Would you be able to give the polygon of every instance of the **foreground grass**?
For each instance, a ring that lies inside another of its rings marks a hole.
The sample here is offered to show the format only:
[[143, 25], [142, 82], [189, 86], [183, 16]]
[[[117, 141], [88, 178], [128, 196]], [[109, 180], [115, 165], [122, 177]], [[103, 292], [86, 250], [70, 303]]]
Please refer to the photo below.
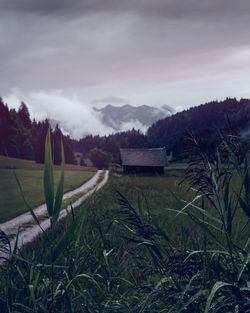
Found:
[[[227, 273], [226, 263], [222, 266], [214, 254], [212, 258], [218, 266], [218, 276], [208, 278], [205, 269], [212, 265], [212, 260], [207, 256], [195, 255], [186, 261], [190, 251], [199, 251], [203, 246], [205, 240], [207, 248], [217, 248], [201, 231], [199, 227], [185, 215], [176, 216], [175, 208], [179, 208], [179, 203], [172, 195], [170, 189], [179, 197], [188, 201], [194, 198], [195, 193], [187, 190], [185, 186], [178, 186], [183, 174], [171, 172], [163, 176], [142, 176], [129, 175], [123, 176], [111, 175], [109, 182], [93, 197], [88, 207], [87, 215], [80, 225], [78, 235], [71, 241], [54, 266], [53, 273], [53, 287], [57, 295], [56, 299], [52, 300], [50, 290], [51, 282], [50, 265], [50, 249], [48, 249], [48, 238], [55, 236], [59, 239], [72, 222], [72, 215], [57, 224], [54, 235], [48, 231], [48, 237], [41, 237], [24, 248], [21, 256], [33, 264], [41, 264], [37, 267], [14, 261], [19, 268], [19, 272], [26, 277], [15, 279], [16, 288], [22, 290], [22, 297], [16, 299], [17, 305], [12, 306], [19, 312], [29, 312], [28, 308], [36, 307], [38, 312], [46, 312], [50, 310], [54, 312], [131, 312], [135, 313], [142, 312], [152, 313], [165, 312], [204, 312], [205, 302], [211, 288], [218, 277], [222, 280]], [[137, 213], [136, 215], [120, 202], [121, 197], [117, 191], [126, 197]], [[36, 296], [31, 294], [29, 288], [23, 288], [22, 279], [27, 279], [36, 292]], [[249, 237], [249, 228], [246, 228], [239, 237], [239, 245]], [[244, 225], [245, 219], [243, 213], [239, 212], [237, 222], [240, 228]], [[183, 303], [187, 302], [196, 295], [198, 299], [186, 307]], [[18, 307], [18, 303], [26, 303], [27, 308]], [[226, 308], [218, 312], [233, 312]], [[30, 274], [28, 268], [33, 271], [31, 281]], [[230, 268], [228, 282], [232, 273]], [[179, 309], [171, 311], [171, 307]], [[41, 282], [38, 286], [36, 280]], [[40, 300], [44, 308], [42, 310]]]
[[[12, 169], [0, 168], [0, 223], [4, 222], [21, 214], [28, 211], [23, 201]], [[31, 207], [35, 207], [43, 203], [44, 203], [43, 182], [43, 171], [41, 170], [15, 169], [15, 172], [22, 186], [25, 197]], [[95, 173], [93, 170], [91, 171], [65, 170], [65, 185], [64, 192], [72, 190], [78, 187], [85, 182], [91, 178]], [[59, 179], [60, 175], [60, 171], [56, 169], [55, 174], [55, 187], [57, 186]]]
[[[50, 230], [28, 245], [17, 256], [15, 249], [11, 253], [12, 257], [0, 270], [0, 307], [5, 312], [34, 312], [135, 313], [157, 313], [161, 312], [176, 313], [250, 313], [250, 295], [249, 276], [250, 272], [249, 233], [250, 204], [249, 145], [232, 137], [223, 141], [224, 147], [228, 152], [228, 164], [221, 165], [221, 156], [218, 152], [212, 164], [208, 157], [201, 152], [199, 161], [190, 165], [187, 175], [189, 188], [179, 185], [182, 175], [181, 171], [168, 171], [165, 176], [121, 176], [116, 170], [105, 187], [76, 211], [72, 211], [63, 221], [58, 222], [58, 215], [62, 202], [63, 172], [55, 199], [52, 190], [52, 162], [50, 140], [50, 132], [47, 133], [46, 144], [45, 196], [50, 218]], [[1, 243], [8, 243], [8, 239], [4, 233], [0, 232]]]

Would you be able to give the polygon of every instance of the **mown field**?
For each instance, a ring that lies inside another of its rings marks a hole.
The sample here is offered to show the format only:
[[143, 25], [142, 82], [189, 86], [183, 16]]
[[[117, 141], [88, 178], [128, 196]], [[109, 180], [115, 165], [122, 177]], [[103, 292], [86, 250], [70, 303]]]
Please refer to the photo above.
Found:
[[[14, 158], [5, 157], [0, 155], [0, 168], [13, 169], [21, 169], [36, 170], [43, 169], [44, 165], [31, 160], [26, 160]], [[86, 167], [75, 165], [69, 164], [65, 164], [65, 170], [69, 170], [88, 171], [94, 171], [95, 169], [96, 168], [90, 167]], [[60, 166], [56, 165], [54, 166], [55, 170], [60, 170], [61, 168]]]
[[[23, 201], [14, 173], [16, 174], [21, 184], [25, 198], [31, 207], [37, 206], [44, 202], [43, 181], [43, 164], [37, 164], [33, 161], [8, 158], [0, 156], [0, 224], [27, 211], [27, 209]], [[94, 175], [96, 170], [93, 168], [84, 168], [79, 166], [69, 165], [65, 165], [65, 185], [64, 192], [75, 189]], [[55, 169], [54, 182], [56, 188], [60, 177], [60, 167], [56, 165]]]

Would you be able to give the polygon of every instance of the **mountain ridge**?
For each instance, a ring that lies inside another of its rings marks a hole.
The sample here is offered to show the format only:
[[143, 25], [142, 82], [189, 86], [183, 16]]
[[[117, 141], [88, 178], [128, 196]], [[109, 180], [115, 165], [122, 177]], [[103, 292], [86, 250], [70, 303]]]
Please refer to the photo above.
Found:
[[145, 128], [147, 128], [160, 119], [171, 115], [176, 111], [172, 107], [167, 105], [163, 105], [159, 108], [154, 107], [147, 105], [135, 106], [127, 104], [120, 106], [116, 106], [109, 104], [102, 108], [93, 107], [93, 111], [100, 113], [102, 123], [106, 126], [110, 127], [117, 131], [123, 130], [127, 123], [129, 126], [138, 125], [138, 124]]

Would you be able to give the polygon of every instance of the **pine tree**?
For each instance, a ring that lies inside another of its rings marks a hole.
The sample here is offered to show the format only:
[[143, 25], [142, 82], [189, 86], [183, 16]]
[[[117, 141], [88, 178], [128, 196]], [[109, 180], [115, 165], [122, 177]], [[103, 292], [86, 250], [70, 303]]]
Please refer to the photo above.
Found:
[[0, 155], [8, 155], [9, 146], [10, 136], [10, 116], [8, 107], [5, 105], [4, 104], [2, 99], [0, 96]]
[[30, 116], [27, 105], [23, 102], [22, 101], [18, 111], [18, 114], [23, 125], [26, 129], [31, 129], [32, 125], [31, 123]]

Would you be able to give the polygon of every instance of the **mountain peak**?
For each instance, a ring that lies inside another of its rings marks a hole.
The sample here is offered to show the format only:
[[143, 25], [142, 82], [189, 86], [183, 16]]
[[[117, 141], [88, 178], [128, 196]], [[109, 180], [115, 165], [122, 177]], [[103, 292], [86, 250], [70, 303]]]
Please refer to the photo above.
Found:
[[102, 108], [92, 108], [96, 111], [102, 113], [102, 121], [105, 125], [114, 129], [114, 131], [120, 131], [124, 130], [124, 126], [128, 125], [131, 127], [139, 128], [143, 128], [144, 130], [160, 119], [164, 118], [172, 114], [175, 110], [171, 107], [166, 105], [160, 108], [152, 107], [147, 105], [135, 106], [127, 104], [120, 106], [114, 106], [109, 104]]

